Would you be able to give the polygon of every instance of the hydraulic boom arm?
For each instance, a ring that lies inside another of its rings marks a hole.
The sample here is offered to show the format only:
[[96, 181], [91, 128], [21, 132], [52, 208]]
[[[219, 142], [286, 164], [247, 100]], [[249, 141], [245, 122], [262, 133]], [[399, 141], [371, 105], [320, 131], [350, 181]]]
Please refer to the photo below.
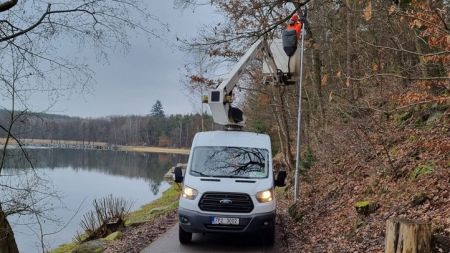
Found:
[[208, 96], [208, 103], [210, 107], [212, 114], [214, 122], [221, 125], [243, 125], [243, 119], [233, 119], [231, 114], [239, 109], [235, 108], [231, 109], [232, 96], [232, 92], [236, 85], [242, 73], [245, 68], [251, 61], [255, 56], [259, 50], [263, 47], [263, 43], [262, 39], [255, 42], [234, 67], [231, 71], [226, 79], [215, 89], [210, 90]]
[[[239, 109], [231, 106], [232, 100], [232, 93], [245, 69], [256, 56], [259, 52], [263, 52], [263, 70], [264, 74], [268, 74], [278, 84], [282, 83], [286, 84], [286, 79], [294, 80], [290, 78], [296, 77], [295, 73], [289, 73], [289, 69], [295, 70], [296, 60], [288, 61], [288, 58], [283, 51], [281, 40], [275, 40], [269, 45], [265, 39], [260, 38], [249, 48], [236, 64], [223, 82], [215, 89], [209, 90], [207, 103], [209, 104], [212, 114], [214, 122], [221, 125], [228, 126], [234, 126], [243, 127], [245, 123], [242, 111]], [[292, 67], [288, 68], [288, 63]]]

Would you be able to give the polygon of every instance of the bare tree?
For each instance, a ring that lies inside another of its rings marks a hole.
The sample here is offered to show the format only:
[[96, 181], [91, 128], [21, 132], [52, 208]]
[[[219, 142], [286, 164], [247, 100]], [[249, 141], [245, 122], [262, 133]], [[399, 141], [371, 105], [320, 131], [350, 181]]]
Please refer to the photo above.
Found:
[[[208, 73], [204, 73], [194, 65], [188, 70], [191, 80], [194, 78], [197, 90], [199, 83], [203, 83], [206, 87], [213, 85], [217, 76], [215, 69], [223, 69], [236, 62], [249, 46], [259, 38], [264, 36], [269, 39], [279, 38], [284, 25], [294, 13], [302, 14], [300, 10], [312, 1], [308, 0], [300, 1], [235, 1], [219, 0], [211, 2], [213, 6], [226, 13], [228, 18], [223, 22], [216, 24], [210, 24], [203, 29], [196, 38], [189, 40], [181, 40], [186, 49], [196, 54], [202, 54], [207, 57], [196, 57], [204, 60], [195, 64], [199, 66], [207, 66]], [[283, 162], [290, 171], [294, 169], [293, 146], [293, 140], [295, 136], [294, 126], [295, 118], [290, 116], [295, 115], [296, 103], [292, 103], [291, 98], [295, 100], [299, 97], [288, 95], [296, 88], [275, 87], [268, 89], [261, 86], [262, 81], [261, 76], [255, 74], [255, 68], [248, 68], [246, 74], [242, 77], [243, 81], [239, 83], [240, 90], [236, 92], [237, 97], [243, 97], [247, 99], [236, 102], [245, 105], [248, 98], [245, 94], [249, 93], [256, 97], [260, 94], [270, 94], [270, 109], [265, 111], [277, 120], [273, 122], [276, 127], [275, 133], [279, 137], [280, 149], [283, 155]], [[201, 1], [192, 1], [178, 0], [178, 4], [183, 8], [195, 5], [202, 4]], [[259, 59], [255, 64], [262, 64]]]
[[[285, 22], [295, 12], [300, 12], [307, 3], [308, 11], [304, 77], [303, 118], [305, 147], [313, 146], [319, 153], [327, 144], [341, 147], [320, 154], [326, 157], [334, 152], [344, 154], [352, 147], [367, 156], [369, 143], [357, 127], [358, 117], [375, 112], [391, 112], [393, 108], [389, 100], [394, 93], [404, 101], [418, 100], [422, 103], [448, 103], [449, 77], [449, 5], [448, 1], [398, 2], [378, 0], [350, 1], [242, 1], [214, 0], [209, 3], [226, 14], [226, 20], [216, 24], [209, 24], [193, 39], [180, 41], [195, 54], [204, 54], [203, 62], [191, 65], [187, 72], [191, 78], [207, 87], [217, 83], [217, 72], [213, 67], [223, 71], [223, 66], [231, 66], [257, 37], [279, 38]], [[248, 125], [265, 125], [265, 131], [278, 138], [273, 149], [282, 152], [285, 165], [293, 169], [293, 144], [296, 121], [295, 117], [297, 93], [293, 87], [261, 87], [262, 80], [255, 66], [250, 66], [240, 85], [242, 92], [236, 94], [245, 98], [239, 102], [245, 106], [249, 116]], [[353, 137], [342, 141], [342, 136], [333, 134], [327, 126], [343, 119], [345, 125], [349, 121], [355, 125], [343, 128]], [[184, 8], [205, 2], [179, 0], [180, 7]], [[392, 162], [388, 154], [383, 151], [385, 164], [390, 167]], [[407, 90], [417, 86], [430, 87], [420, 92]], [[208, 66], [208, 73], [199, 70], [201, 65]], [[375, 90], [378, 96], [367, 96]], [[255, 100], [260, 97], [268, 98]]]
[[[36, 219], [39, 225], [48, 210], [42, 204], [47, 198], [56, 196], [46, 189], [42, 188], [49, 184], [33, 170], [32, 161], [22, 146], [19, 133], [14, 130], [19, 121], [23, 120], [29, 111], [46, 110], [69, 91], [76, 89], [83, 91], [92, 83], [94, 74], [83, 60], [79, 60], [75, 55], [80, 51], [87, 48], [95, 51], [98, 60], [106, 61], [108, 52], [112, 50], [125, 49], [130, 46], [127, 38], [131, 31], [139, 31], [149, 38], [159, 37], [158, 29], [164, 27], [156, 17], [150, 15], [143, 2], [139, 0], [121, 0], [105, 1], [99, 0], [85, 1], [81, 0], [69, 1], [33, 1], [1, 0], [0, 5], [0, 87], [1, 106], [11, 115], [8, 120], [0, 122], [0, 133], [4, 138], [0, 164], [0, 253], [14, 253], [18, 251], [13, 232], [7, 218], [13, 214], [30, 215]], [[9, 159], [12, 159], [13, 151], [7, 148], [11, 144], [18, 145], [22, 159], [29, 161], [30, 169], [22, 172], [7, 169]], [[37, 108], [30, 102], [32, 96], [47, 97], [48, 108]], [[72, 45], [74, 52], [69, 54], [61, 49]], [[41, 226], [40, 237], [45, 234]], [[42, 252], [46, 246], [42, 243]]]

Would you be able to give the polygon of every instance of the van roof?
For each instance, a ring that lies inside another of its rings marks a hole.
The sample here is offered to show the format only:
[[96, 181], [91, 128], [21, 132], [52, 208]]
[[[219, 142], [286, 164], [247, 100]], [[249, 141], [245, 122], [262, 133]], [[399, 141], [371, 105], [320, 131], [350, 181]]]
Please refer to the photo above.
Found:
[[207, 132], [201, 132], [196, 134], [192, 144], [192, 148], [199, 146], [219, 146], [242, 147], [248, 147], [261, 148], [268, 149], [270, 152], [271, 148], [270, 138], [268, 135], [249, 132], [239, 131], [209, 131]]

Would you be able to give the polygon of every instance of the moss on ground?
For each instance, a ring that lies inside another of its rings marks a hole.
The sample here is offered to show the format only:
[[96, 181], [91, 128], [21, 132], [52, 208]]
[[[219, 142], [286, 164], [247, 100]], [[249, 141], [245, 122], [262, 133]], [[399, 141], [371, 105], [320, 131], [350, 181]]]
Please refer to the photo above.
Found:
[[[125, 225], [128, 226], [136, 225], [148, 221], [150, 221], [160, 216], [175, 210], [178, 208], [178, 202], [181, 190], [181, 186], [177, 184], [173, 184], [168, 190], [166, 190], [160, 198], [150, 203], [143, 206], [139, 209], [128, 214], [125, 221]], [[72, 252], [79, 244], [75, 242], [61, 245], [57, 248], [49, 251], [49, 253], [65, 253]]]
[[358, 214], [367, 215], [368, 215], [375, 212], [380, 206], [378, 203], [373, 203], [369, 201], [360, 201], [356, 203], [355, 202], [355, 207]]
[[65, 253], [72, 252], [79, 244], [74, 242], [73, 243], [69, 243], [61, 245], [57, 248], [49, 251], [49, 253]]
[[129, 226], [152, 220], [157, 217], [177, 209], [178, 207], [178, 202], [181, 190], [181, 186], [177, 184], [173, 184], [168, 190], [166, 190], [160, 198], [150, 203], [143, 206], [139, 209], [127, 215], [125, 223], [126, 226]]
[[435, 168], [435, 165], [433, 161], [426, 161], [428, 162], [418, 165], [415, 169], [411, 174], [411, 179], [414, 180], [424, 175], [425, 175], [429, 174], [433, 172]]
[[371, 204], [370, 203], [369, 201], [360, 201], [356, 203], [355, 206], [355, 207], [360, 208], [365, 207]]

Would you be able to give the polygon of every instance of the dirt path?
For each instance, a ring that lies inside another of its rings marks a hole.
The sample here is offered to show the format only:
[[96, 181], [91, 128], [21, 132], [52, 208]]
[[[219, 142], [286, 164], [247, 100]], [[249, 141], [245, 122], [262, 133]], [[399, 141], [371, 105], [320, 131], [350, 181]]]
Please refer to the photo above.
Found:
[[147, 245], [153, 241], [158, 239], [161, 235], [165, 234], [173, 225], [177, 223], [177, 215], [176, 210], [163, 216], [149, 222], [144, 223], [138, 226], [130, 227], [123, 232], [123, 237], [118, 240], [113, 241], [108, 243], [106, 249], [104, 253], [137, 253], [144, 249]]
[[199, 234], [194, 234], [193, 237], [192, 243], [188, 245], [181, 245], [178, 240], [178, 223], [144, 249], [140, 253], [177, 253], [212, 252], [219, 253], [223, 252], [226, 253], [235, 252], [258, 253], [279, 253], [284, 252], [279, 235], [281, 233], [277, 233], [277, 238], [273, 246], [269, 246], [265, 245], [261, 237], [256, 235], [223, 234], [209, 234], [205, 235]]

